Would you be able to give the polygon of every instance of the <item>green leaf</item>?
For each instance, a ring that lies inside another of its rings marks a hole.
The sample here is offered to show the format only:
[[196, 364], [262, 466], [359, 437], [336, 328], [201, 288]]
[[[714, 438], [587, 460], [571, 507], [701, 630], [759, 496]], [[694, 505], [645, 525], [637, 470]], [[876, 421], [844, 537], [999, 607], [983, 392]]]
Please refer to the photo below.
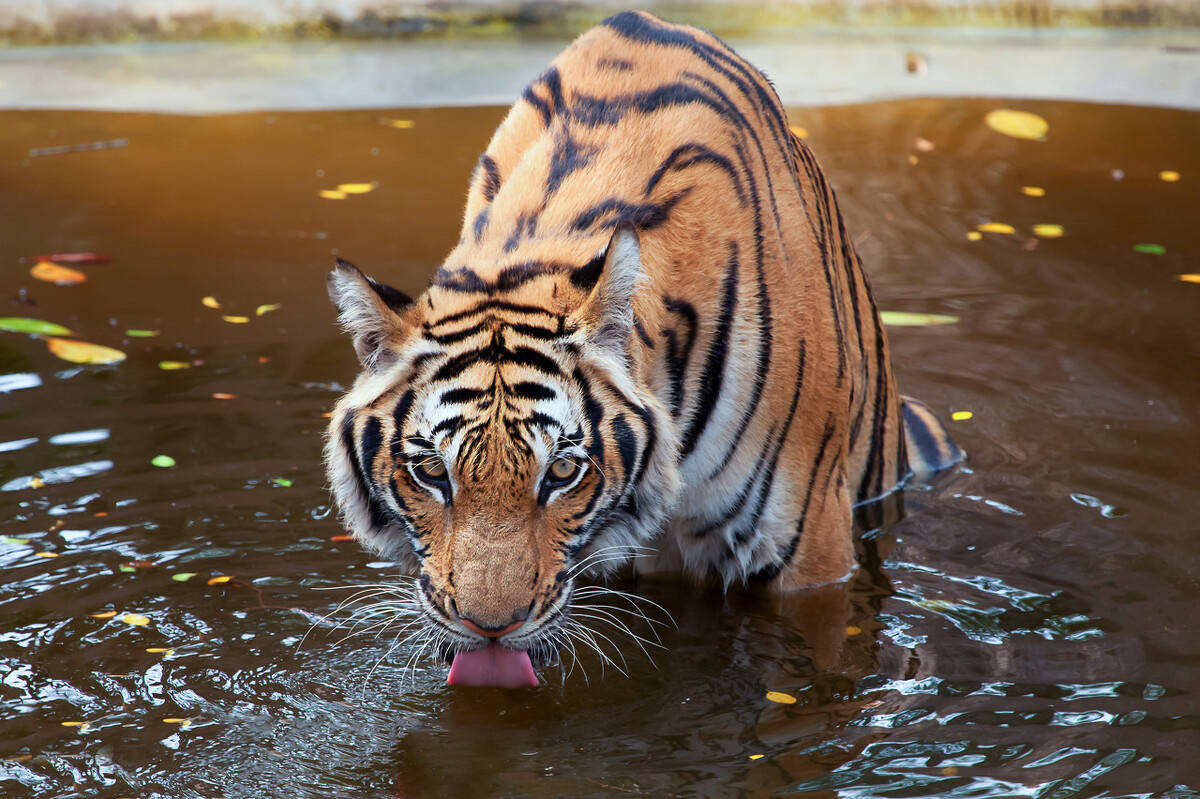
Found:
[[0, 317], [0, 330], [36, 335], [65, 336], [75, 335], [70, 329], [52, 322], [29, 318], [7, 317]]
[[189, 580], [198, 573], [184, 572], [180, 572], [172, 575], [172, 580], [180, 582], [185, 582]]
[[935, 314], [898, 311], [880, 311], [880, 317], [885, 325], [894, 327], [927, 326], [953, 324], [958, 322], [959, 318], [955, 316]]
[[126, 565], [121, 565], [117, 568], [122, 572], [129, 573], [136, 572], [136, 569], [134, 567]]
[[284, 487], [289, 487], [293, 486], [293, 480], [283, 477], [277, 477], [272, 479], [272, 483], [279, 486]]
[[0, 537], [0, 542], [15, 545], [25, 545], [30, 543], [28, 539], [9, 536]]
[[128, 329], [124, 332], [127, 337], [138, 338], [144, 338], [155, 337], [160, 334], [160, 330], [138, 329]]
[[176, 465], [175, 459], [170, 456], [160, 454], [151, 459], [150, 463], [154, 466], [161, 468], [170, 468]]
[[1144, 243], [1134, 245], [1133, 249], [1137, 252], [1147, 254], [1161, 255], [1165, 254], [1166, 250], [1164, 246], [1157, 244]]

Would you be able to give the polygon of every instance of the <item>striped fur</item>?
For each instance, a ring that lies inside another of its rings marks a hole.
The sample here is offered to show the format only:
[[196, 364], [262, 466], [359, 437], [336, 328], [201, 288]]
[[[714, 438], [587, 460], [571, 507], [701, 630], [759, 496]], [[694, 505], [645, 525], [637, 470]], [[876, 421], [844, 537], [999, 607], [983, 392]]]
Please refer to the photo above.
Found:
[[[884, 333], [860, 259], [844, 227], [833, 191], [806, 145], [790, 132], [780, 102], [766, 78], [711, 34], [629, 11], [613, 17], [577, 40], [527, 89], [496, 132], [471, 181], [461, 238], [422, 296], [412, 301], [342, 263], [330, 278], [330, 292], [366, 368], [333, 413], [326, 452], [335, 495], [347, 525], [361, 542], [420, 575], [425, 614], [449, 637], [449, 652], [482, 644], [457, 618], [498, 629], [528, 618], [529, 622], [500, 640], [513, 648], [553, 650], [555, 622], [567, 612], [575, 575], [614, 568], [638, 544], [656, 548], [638, 567], [714, 574], [724, 581], [763, 581], [782, 589], [842, 580], [854, 568], [850, 508], [895, 490], [910, 473], [905, 431], [918, 430], [918, 466], [937, 469], [958, 456], [943, 427], [923, 404], [901, 412]], [[572, 484], [547, 490], [548, 469], [560, 457], [580, 464]], [[447, 472], [445, 481], [431, 480], [422, 463]]]

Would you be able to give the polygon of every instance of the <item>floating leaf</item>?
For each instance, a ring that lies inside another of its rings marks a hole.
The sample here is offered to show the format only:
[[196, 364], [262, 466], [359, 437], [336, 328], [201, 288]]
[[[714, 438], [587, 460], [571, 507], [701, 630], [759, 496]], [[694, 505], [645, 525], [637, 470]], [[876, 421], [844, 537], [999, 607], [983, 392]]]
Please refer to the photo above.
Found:
[[1063, 226], [1058, 224], [1037, 224], [1033, 226], [1034, 234], [1042, 238], [1058, 238], [1063, 236], [1064, 232]]
[[213, 399], [224, 400], [228, 400], [235, 399], [237, 395], [235, 394], [218, 392], [211, 395]]
[[52, 261], [62, 263], [107, 263], [111, 261], [111, 258], [103, 254], [92, 252], [84, 252], [82, 253], [57, 253], [38, 256], [38, 260]]
[[852, 625], [850, 625], [845, 628], [845, 633], [846, 637], [852, 637], [860, 635], [862, 631], [860, 627]]
[[191, 368], [192, 364], [188, 362], [169, 360], [165, 360], [158, 362], [158, 368], [168, 371], [179, 370]]
[[39, 476], [35, 476], [30, 479], [29, 487], [36, 489], [41, 488], [45, 486], [45, 481]]
[[321, 198], [335, 200], [341, 200], [346, 199], [348, 195], [344, 192], [336, 190], [321, 190], [317, 192]]
[[991, 222], [978, 225], [977, 228], [980, 232], [988, 233], [1007, 234], [1011, 234], [1015, 233], [1015, 228], [1011, 225], [1004, 223]]
[[232, 576], [220, 576], [211, 578], [207, 581], [208, 586], [226, 583], [232, 580]]
[[222, 306], [219, 301], [212, 295], [201, 298], [201, 303], [206, 307], [213, 309], [218, 309]]
[[166, 647], [149, 647], [145, 649], [145, 652], [153, 654], [163, 654], [168, 656], [174, 654], [174, 649]]
[[148, 626], [152, 620], [148, 617], [140, 614], [132, 613], [126, 613], [121, 616], [119, 620], [125, 623], [135, 626]]
[[185, 726], [189, 724], [191, 720], [187, 718], [172, 717], [170, 718], [164, 718], [163, 721], [164, 723], [173, 724], [179, 724]]
[[910, 154], [907, 158], [908, 163], [911, 165], [916, 165], [919, 161], [918, 156]]
[[292, 487], [294, 482], [290, 479], [283, 477], [277, 477], [272, 479], [272, 483], [278, 486], [285, 487]]
[[1043, 140], [1049, 128], [1048, 122], [1042, 117], [1032, 113], [1008, 109], [997, 109], [988, 113], [985, 118], [986, 124], [995, 131], [1012, 137], [1029, 140]]
[[170, 468], [175, 466], [176, 462], [174, 458], [168, 455], [161, 454], [153, 457], [150, 462], [154, 466], [161, 468]]
[[783, 704], [795, 704], [797, 701], [796, 697], [783, 692], [773, 691], [766, 691], [766, 699], [772, 702]]
[[927, 153], [932, 151], [936, 148], [933, 142], [922, 137], [919, 137], [914, 140], [914, 146], [918, 151]]
[[970, 411], [956, 411], [951, 414], [952, 421], [963, 421], [971, 419], [974, 414]]
[[335, 542], [344, 542], [353, 541], [354, 537], [351, 535], [335, 535], [330, 537], [330, 541]]
[[74, 285], [86, 282], [88, 276], [81, 271], [68, 267], [61, 266], [48, 261], [39, 261], [30, 269], [30, 275], [36, 279], [60, 285]]
[[30, 543], [29, 539], [9, 536], [0, 537], [0, 542], [15, 545], [25, 545]]
[[196, 576], [197, 573], [189, 572], [179, 572], [172, 575], [172, 580], [179, 582], [185, 582]]
[[896, 327], [905, 327], [956, 324], [960, 319], [955, 316], [935, 314], [898, 311], [880, 311], [880, 317], [885, 325]]
[[59, 724], [65, 727], [72, 727], [77, 728], [81, 731], [88, 729], [91, 725], [85, 721], [64, 721]]
[[250, 318], [246, 316], [224, 315], [223, 314], [222, 319], [227, 322], [233, 324], [245, 324], [249, 322]]
[[128, 329], [124, 331], [127, 337], [138, 338], [144, 338], [155, 337], [161, 334], [159, 330], [139, 329]]
[[1200, 273], [1179, 274], [1178, 279], [1184, 282], [1195, 283], [1200, 284]]
[[1134, 245], [1133, 249], [1137, 252], [1147, 254], [1162, 255], [1166, 253], [1166, 250], [1164, 246], [1157, 244], [1144, 243]]
[[346, 183], [337, 185], [337, 191], [347, 194], [365, 194], [377, 188], [378, 183]]
[[108, 611], [90, 614], [91, 617], [98, 619], [108, 619], [113, 617], [117, 615], [117, 613], [114, 609], [113, 611]]
[[46, 342], [49, 349], [55, 356], [72, 363], [89, 364], [116, 364], [126, 359], [125, 353], [115, 349], [91, 343], [62, 338], [47, 338]]
[[1166, 182], [1175, 182], [1180, 180], [1181, 176], [1179, 172], [1171, 170], [1164, 170], [1159, 172], [1159, 178]]
[[801, 139], [806, 139], [809, 135], [809, 131], [805, 128], [797, 126], [791, 126], [790, 128], [791, 132]]
[[387, 125], [399, 129], [410, 129], [415, 127], [415, 121], [403, 119], [386, 119], [382, 121]]
[[977, 241], [983, 238], [982, 233], [975, 231], [970, 231], [966, 233], [966, 238], [970, 241]]
[[133, 567], [128, 565], [121, 565], [117, 567], [120, 572], [129, 573], [135, 572], [137, 570]]
[[46, 551], [41, 551], [34, 554], [38, 557], [47, 558], [56, 558], [60, 556], [59, 553], [57, 553]]
[[761, 759], [766, 756], [762, 754], [752, 754], [748, 756], [748, 759], [753, 760], [757, 760]]
[[261, 317], [267, 313], [275, 311], [282, 307], [281, 303], [272, 303], [268, 304], [262, 304], [256, 307], [255, 311], [255, 315]]
[[1044, 197], [1046, 193], [1045, 189], [1041, 187], [1029, 186], [1024, 186], [1022, 189], [1022, 193], [1031, 197]]
[[55, 323], [29, 318], [7, 317], [0, 317], [0, 330], [37, 335], [60, 336], [69, 336], [74, 334], [71, 330]]

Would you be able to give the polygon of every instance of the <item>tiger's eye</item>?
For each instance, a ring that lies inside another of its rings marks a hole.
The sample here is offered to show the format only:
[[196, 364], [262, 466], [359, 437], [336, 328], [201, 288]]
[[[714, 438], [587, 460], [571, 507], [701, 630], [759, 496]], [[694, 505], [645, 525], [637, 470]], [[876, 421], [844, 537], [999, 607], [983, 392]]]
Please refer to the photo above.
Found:
[[433, 479], [441, 479], [446, 476], [447, 470], [444, 462], [439, 459], [431, 458], [423, 462], [419, 466], [420, 470]]
[[554, 479], [562, 481], [570, 479], [576, 472], [578, 468], [577, 462], [568, 458], [558, 458], [550, 465], [549, 472]]

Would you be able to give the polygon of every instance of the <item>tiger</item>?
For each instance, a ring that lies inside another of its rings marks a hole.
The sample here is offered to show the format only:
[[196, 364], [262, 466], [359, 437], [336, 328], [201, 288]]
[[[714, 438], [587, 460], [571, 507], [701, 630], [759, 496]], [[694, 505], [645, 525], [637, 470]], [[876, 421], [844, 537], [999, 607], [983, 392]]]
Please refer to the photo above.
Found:
[[420, 297], [412, 298], [338, 259], [327, 288], [363, 369], [331, 413], [324, 458], [341, 519], [357, 541], [412, 576], [412, 597], [431, 648], [448, 665], [451, 684], [537, 685], [535, 668], [555, 663], [568, 635], [573, 597], [581, 585], [633, 561], [635, 572], [677, 572], [732, 585], [792, 591], [846, 580], [855, 568], [852, 509], [898, 490], [912, 474], [944, 470], [963, 456], [930, 408], [897, 393], [886, 332], [832, 188], [807, 145], [790, 128], [781, 102], [767, 78], [712, 33], [625, 11], [578, 37], [525, 89], [493, 135], [470, 180], [460, 237]]

